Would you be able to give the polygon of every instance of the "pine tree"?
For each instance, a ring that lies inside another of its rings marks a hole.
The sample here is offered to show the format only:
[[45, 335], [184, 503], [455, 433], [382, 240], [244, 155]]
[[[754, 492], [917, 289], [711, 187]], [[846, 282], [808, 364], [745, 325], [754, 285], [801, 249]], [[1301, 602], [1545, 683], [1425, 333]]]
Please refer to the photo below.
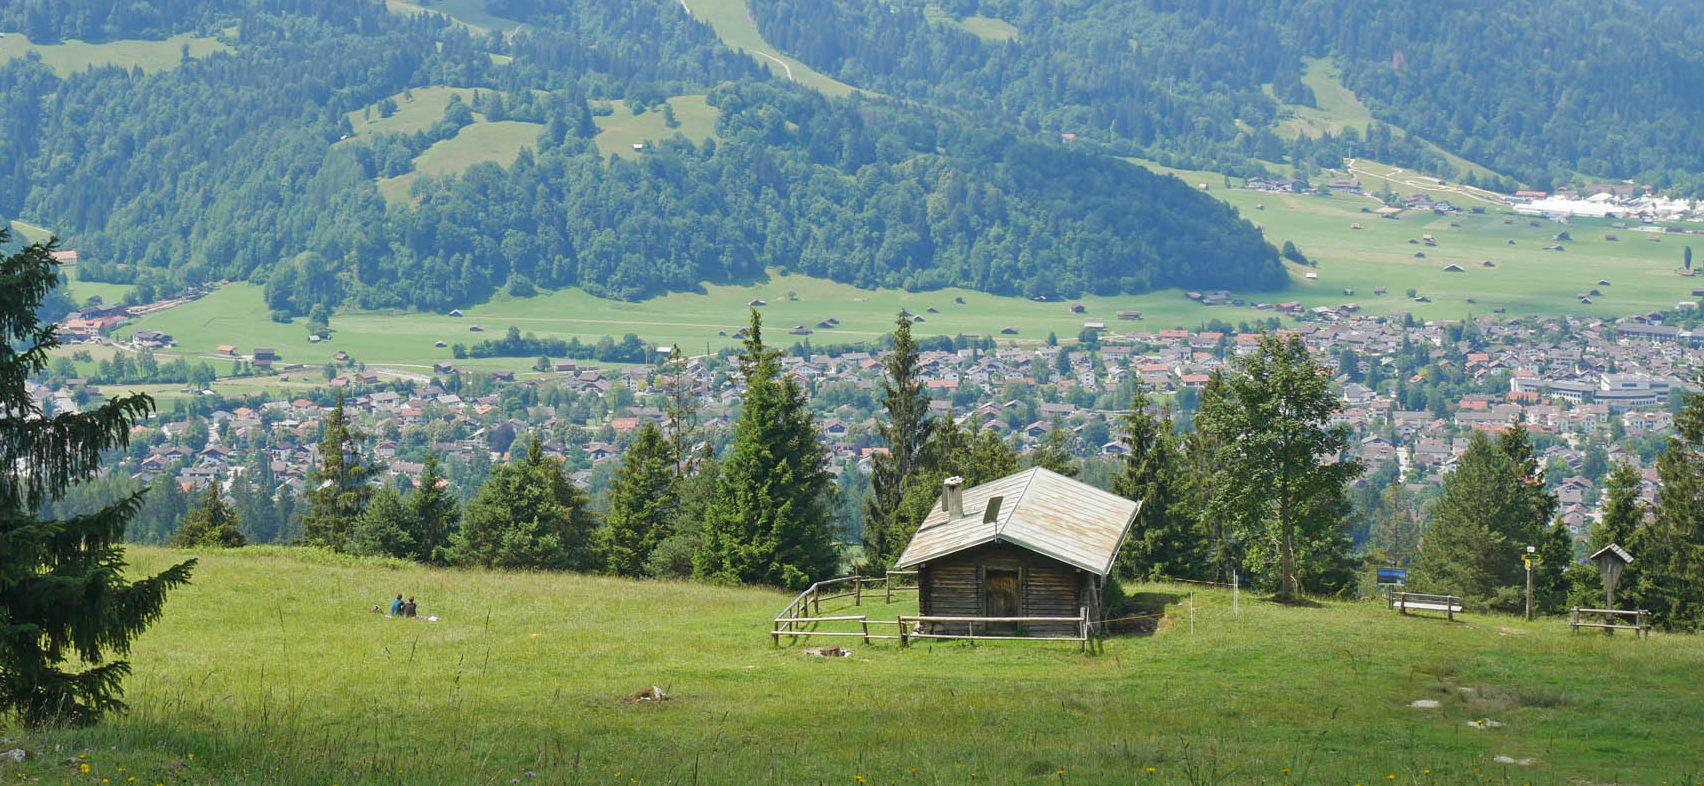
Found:
[[705, 512], [703, 541], [693, 563], [696, 576], [720, 582], [770, 585], [797, 589], [833, 574], [838, 564], [828, 510], [832, 481], [825, 468], [826, 456], [797, 380], [780, 374], [779, 354], [761, 343], [761, 316], [754, 308], [740, 368], [746, 384], [742, 409], [728, 456], [721, 468], [715, 497]]
[[435, 454], [429, 454], [425, 460], [418, 488], [406, 498], [410, 524], [410, 534], [414, 543], [413, 558], [429, 564], [445, 564], [444, 551], [458, 529], [461, 517], [460, 505], [451, 492], [448, 480], [444, 477], [439, 460]]
[[1075, 477], [1082, 471], [1075, 463], [1070, 446], [1072, 432], [1055, 419], [1046, 437], [1029, 454], [1029, 466], [1041, 467], [1068, 477]]
[[1704, 621], [1704, 452], [1704, 395], [1688, 395], [1676, 422], [1677, 431], [1657, 460], [1657, 470], [1662, 486], [1650, 524], [1637, 530], [1630, 551], [1638, 568], [1633, 595], [1641, 607], [1650, 610], [1656, 623], [1669, 630], [1696, 630]]
[[465, 509], [463, 526], [453, 539], [447, 555], [452, 564], [509, 569], [592, 570], [599, 564], [593, 541], [596, 519], [587, 508], [585, 495], [570, 483], [559, 462], [543, 455], [540, 439], [534, 435], [522, 460], [497, 466]]
[[1150, 409], [1150, 400], [1138, 381], [1128, 412], [1122, 419], [1126, 451], [1120, 473], [1113, 478], [1112, 491], [1142, 504], [1117, 562], [1118, 576], [1125, 579], [1166, 577], [1190, 579], [1202, 579], [1206, 574], [1207, 546], [1201, 532], [1178, 504], [1180, 459], [1169, 411], [1156, 416]]
[[897, 535], [909, 529], [901, 519], [903, 501], [913, 479], [922, 468], [929, 437], [934, 427], [924, 386], [917, 367], [918, 349], [911, 335], [911, 321], [902, 313], [896, 320], [893, 336], [894, 348], [884, 361], [883, 404], [889, 418], [877, 426], [879, 437], [889, 450], [872, 454], [871, 491], [865, 498], [865, 522], [862, 537], [865, 565], [861, 570], [873, 574], [888, 570], [906, 544]]
[[1380, 563], [1401, 566], [1409, 566], [1418, 553], [1421, 540], [1421, 528], [1418, 511], [1411, 495], [1399, 476], [1380, 494], [1379, 517], [1374, 523], [1371, 535], [1372, 548]]
[[178, 548], [236, 548], [245, 545], [246, 540], [239, 528], [240, 520], [236, 511], [220, 497], [218, 483], [210, 483], [198, 505], [189, 512], [172, 541], [172, 546]]
[[400, 494], [394, 487], [388, 485], [376, 490], [353, 524], [348, 539], [348, 551], [355, 555], [411, 558], [417, 554], [417, 545], [412, 534], [412, 518]]
[[[1275, 599], [1283, 603], [1296, 599], [1303, 589], [1298, 576], [1336, 576], [1324, 567], [1342, 562], [1344, 517], [1343, 488], [1361, 472], [1357, 461], [1323, 462], [1322, 457], [1340, 455], [1347, 445], [1347, 427], [1327, 427], [1328, 418], [1343, 406], [1331, 392], [1329, 375], [1313, 361], [1299, 335], [1285, 338], [1263, 334], [1256, 353], [1238, 358], [1236, 374], [1223, 378], [1222, 388], [1210, 397], [1204, 395], [1196, 425], [1221, 441], [1213, 515], [1227, 516], [1247, 528], [1250, 566], [1276, 576]], [[1318, 561], [1320, 565], [1306, 566], [1302, 561]]]
[[[1642, 524], [1646, 511], [1640, 496], [1642, 478], [1637, 468], [1625, 463], [1617, 466], [1608, 473], [1605, 482], [1602, 518], [1589, 529], [1587, 551], [1593, 553], [1611, 544], [1621, 545], [1625, 548], [1633, 542], [1637, 530]], [[1634, 570], [1630, 564], [1626, 570]]]
[[350, 532], [372, 493], [368, 481], [371, 470], [362, 460], [359, 450], [364, 436], [347, 424], [343, 393], [340, 389], [332, 412], [325, 422], [322, 441], [319, 446], [320, 466], [310, 477], [304, 498], [309, 508], [303, 518], [303, 536], [308, 545], [327, 547], [337, 551], [345, 550]]
[[672, 450], [656, 423], [646, 421], [628, 447], [610, 485], [608, 510], [602, 535], [602, 548], [606, 569], [615, 575], [635, 577], [644, 575], [652, 553], [671, 532], [672, 515], [675, 507], [674, 492], [676, 462]]
[[[142, 491], [90, 514], [59, 520], [41, 520], [31, 512], [62, 496], [71, 484], [97, 475], [104, 451], [125, 449], [131, 429], [153, 409], [153, 401], [144, 394], [121, 395], [85, 411], [44, 417], [24, 386], [28, 377], [46, 370], [49, 351], [59, 345], [52, 325], [40, 322], [37, 309], [59, 281], [52, 255], [56, 243], [31, 244], [0, 260], [0, 713], [13, 715], [26, 728], [61, 722], [83, 725], [96, 722], [109, 710], [123, 711], [122, 680], [130, 671], [128, 661], [108, 659], [128, 654], [131, 641], [162, 615], [167, 591], [188, 582], [195, 561], [186, 561], [153, 576], [130, 581], [125, 578], [124, 541], [127, 522], [141, 505]], [[88, 666], [79, 672], [61, 668], [70, 656]], [[0, 246], [10, 240], [7, 230], [0, 225]]]
[[1537, 545], [1545, 519], [1534, 519], [1534, 495], [1523, 467], [1481, 431], [1474, 432], [1456, 467], [1443, 481], [1443, 493], [1434, 508], [1409, 582], [1418, 588], [1462, 596], [1513, 611], [1524, 607], [1524, 568], [1520, 558], [1526, 545]]
[[1579, 563], [1574, 548], [1574, 538], [1567, 525], [1559, 518], [1543, 531], [1537, 547], [1540, 560], [1533, 570], [1534, 592], [1534, 609], [1536, 614], [1558, 614], [1566, 609], [1571, 589], [1570, 570]]
[[691, 442], [698, 426], [696, 399], [698, 392], [698, 384], [687, 369], [687, 360], [678, 345], [674, 345], [664, 369], [663, 386], [667, 432], [672, 454], [676, 458], [675, 473], [677, 477], [689, 473], [692, 469], [695, 457], [691, 455]]

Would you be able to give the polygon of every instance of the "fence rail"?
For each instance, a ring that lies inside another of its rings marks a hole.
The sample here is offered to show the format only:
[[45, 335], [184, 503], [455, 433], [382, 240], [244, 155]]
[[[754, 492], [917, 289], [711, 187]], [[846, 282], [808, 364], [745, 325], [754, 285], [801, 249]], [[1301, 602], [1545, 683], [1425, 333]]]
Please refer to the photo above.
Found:
[[[1570, 628], [1576, 634], [1582, 627], [1603, 629], [1606, 634], [1611, 634], [1616, 630], [1634, 630], [1636, 638], [1642, 635], [1648, 637], [1651, 629], [1651, 613], [1647, 610], [1621, 610], [1582, 608], [1576, 607], [1571, 610]], [[1582, 614], [1592, 614], [1601, 615], [1602, 622], [1592, 622], [1582, 621]], [[1624, 624], [1611, 621], [1618, 617], [1633, 617], [1633, 624]]]
[[[817, 582], [799, 593], [773, 620], [769, 631], [774, 645], [778, 646], [780, 637], [856, 637], [865, 640], [898, 640], [906, 647], [912, 638], [927, 639], [1053, 641], [1074, 641], [1086, 648], [1094, 628], [1087, 607], [1081, 607], [1078, 617], [973, 617], [901, 615], [893, 619], [871, 619], [866, 615], [821, 615], [821, 602], [851, 597], [855, 606], [861, 606], [865, 588], [880, 584], [883, 602], [891, 603], [895, 593], [919, 592], [918, 584], [905, 582], [917, 576], [917, 571], [887, 571], [883, 577], [846, 576]], [[1042, 624], [1070, 623], [1076, 626], [1076, 636], [1023, 636], [976, 632], [976, 626], [992, 624]], [[967, 634], [928, 632], [922, 626], [934, 623], [966, 625]], [[818, 626], [825, 623], [856, 623], [859, 630], [819, 630]], [[896, 624], [896, 634], [870, 633], [870, 627]]]

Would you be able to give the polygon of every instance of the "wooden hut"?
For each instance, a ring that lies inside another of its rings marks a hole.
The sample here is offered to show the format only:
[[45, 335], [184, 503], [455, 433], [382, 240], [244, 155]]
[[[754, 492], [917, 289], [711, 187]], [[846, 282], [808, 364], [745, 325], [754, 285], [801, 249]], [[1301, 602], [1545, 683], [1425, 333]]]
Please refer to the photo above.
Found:
[[[939, 504], [932, 508], [895, 566], [918, 571], [920, 614], [926, 617], [1079, 617], [1085, 608], [1091, 619], [1099, 619], [1101, 590], [1141, 504], [1037, 467], [964, 490], [960, 478], [950, 478], [944, 483]], [[1077, 634], [1078, 626], [1073, 622], [977, 624], [977, 632], [1048, 636]], [[929, 622], [930, 633], [968, 633], [969, 623]]]

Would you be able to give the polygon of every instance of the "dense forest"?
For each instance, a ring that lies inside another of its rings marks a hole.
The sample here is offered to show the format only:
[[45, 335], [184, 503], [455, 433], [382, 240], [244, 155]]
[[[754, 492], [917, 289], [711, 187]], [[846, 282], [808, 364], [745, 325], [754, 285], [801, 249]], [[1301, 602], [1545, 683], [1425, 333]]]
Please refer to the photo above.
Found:
[[[1270, 130], [1280, 102], [1314, 106], [1311, 90], [1301, 82], [1305, 57], [1330, 57], [1342, 65], [1344, 82], [1368, 104], [1375, 116], [1491, 168], [1544, 187], [1578, 172], [1597, 177], [1636, 177], [1697, 191], [1704, 155], [1704, 8], [1674, 0], [1440, 2], [1399, 4], [1335, 0], [1089, 0], [1071, 3], [1023, 3], [1012, 0], [901, 0], [750, 0], [764, 37], [790, 54], [848, 83], [985, 116], [1016, 114], [1028, 129], [1093, 137], [1113, 146], [1234, 172], [1251, 165], [1250, 159], [1341, 158], [1358, 138], [1282, 141]], [[1453, 167], [1413, 139], [1378, 153], [1386, 160], [1454, 175]], [[951, 18], [979, 15], [1004, 20], [1017, 28], [1012, 40], [985, 40], [938, 16], [937, 8]]]
[[[534, 23], [509, 37], [471, 32], [437, 16], [392, 14], [380, 3], [260, 0], [243, 6], [224, 37], [233, 49], [150, 74], [108, 66], [62, 77], [30, 57], [0, 67], [0, 213], [27, 216], [60, 229], [80, 252], [86, 278], [134, 283], [159, 294], [206, 280], [235, 279], [265, 284], [268, 307], [281, 314], [307, 315], [316, 305], [445, 309], [481, 300], [501, 288], [523, 295], [538, 287], [579, 286], [610, 297], [640, 298], [715, 282], [752, 281], [774, 267], [866, 286], [967, 287], [1031, 297], [1142, 291], [1163, 286], [1275, 288], [1286, 281], [1275, 250], [1249, 222], [1178, 181], [1112, 159], [1031, 142], [1017, 126], [978, 126], [920, 106], [831, 100], [791, 85], [779, 85], [671, 3], [547, 3], [500, 9]], [[702, 93], [718, 112], [715, 138], [698, 145], [676, 136], [641, 156], [605, 160], [593, 145], [592, 101], [616, 98], [654, 108], [670, 95]], [[408, 172], [413, 157], [474, 121], [473, 114], [539, 123], [543, 130], [513, 165], [475, 164], [458, 175], [418, 178], [407, 204], [387, 205], [374, 180]], [[472, 103], [452, 102], [441, 120], [425, 130], [354, 137], [347, 114], [429, 84], [479, 89]], [[163, 34], [183, 27], [117, 23], [105, 35]], [[212, 19], [213, 11], [185, 6], [184, 19]], [[72, 25], [52, 32], [65, 38], [85, 31]], [[65, 0], [65, 7], [100, 6], [92, 0]], [[96, 18], [96, 9], [52, 18]]]

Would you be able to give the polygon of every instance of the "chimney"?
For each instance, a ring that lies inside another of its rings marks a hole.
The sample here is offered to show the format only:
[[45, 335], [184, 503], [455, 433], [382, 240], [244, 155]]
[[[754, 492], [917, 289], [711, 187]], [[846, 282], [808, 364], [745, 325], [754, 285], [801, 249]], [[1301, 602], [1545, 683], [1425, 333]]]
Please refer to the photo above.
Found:
[[954, 476], [944, 479], [941, 500], [941, 509], [949, 514], [949, 520], [964, 516], [962, 492], [963, 477]]

